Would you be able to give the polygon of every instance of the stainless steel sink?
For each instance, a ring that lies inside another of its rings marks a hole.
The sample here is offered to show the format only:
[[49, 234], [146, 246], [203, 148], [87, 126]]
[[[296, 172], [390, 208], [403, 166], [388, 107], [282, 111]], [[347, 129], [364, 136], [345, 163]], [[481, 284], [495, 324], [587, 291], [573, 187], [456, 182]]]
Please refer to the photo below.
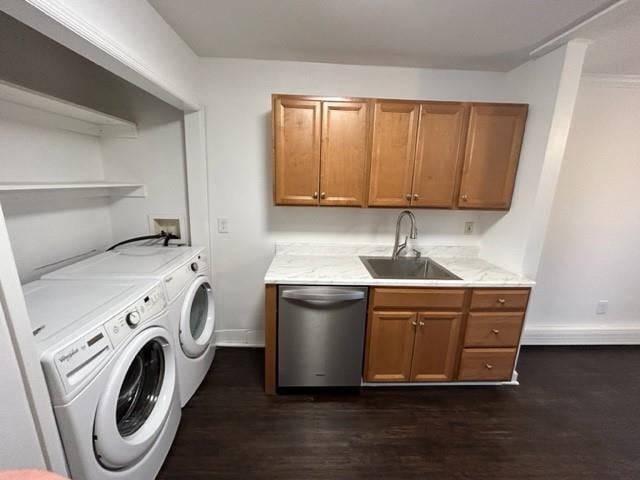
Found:
[[395, 260], [389, 257], [380, 257], [360, 256], [361, 260], [371, 275], [375, 278], [404, 279], [422, 279], [445, 280], [459, 280], [461, 279], [437, 263], [429, 258], [401, 257]]

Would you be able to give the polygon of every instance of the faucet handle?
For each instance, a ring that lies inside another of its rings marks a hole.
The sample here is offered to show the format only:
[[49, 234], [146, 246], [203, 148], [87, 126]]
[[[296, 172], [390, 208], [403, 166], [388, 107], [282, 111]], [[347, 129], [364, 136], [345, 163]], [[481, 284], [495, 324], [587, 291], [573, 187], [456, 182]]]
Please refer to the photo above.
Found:
[[415, 254], [415, 258], [417, 259], [421, 258], [421, 251], [418, 250], [414, 248], [412, 248], [413, 253]]

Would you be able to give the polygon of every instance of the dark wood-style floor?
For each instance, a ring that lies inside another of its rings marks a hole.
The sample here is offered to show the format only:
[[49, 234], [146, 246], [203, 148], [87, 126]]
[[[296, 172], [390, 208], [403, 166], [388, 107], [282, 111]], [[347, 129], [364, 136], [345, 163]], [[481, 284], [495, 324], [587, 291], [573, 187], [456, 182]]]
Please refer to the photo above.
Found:
[[519, 366], [521, 387], [430, 387], [418, 389], [365, 389], [358, 395], [292, 395], [268, 397], [262, 393], [262, 349], [218, 349], [212, 370], [199, 391], [183, 411], [182, 423], [159, 479], [373, 479], [640, 479], [640, 347], [531, 347], [523, 349]]

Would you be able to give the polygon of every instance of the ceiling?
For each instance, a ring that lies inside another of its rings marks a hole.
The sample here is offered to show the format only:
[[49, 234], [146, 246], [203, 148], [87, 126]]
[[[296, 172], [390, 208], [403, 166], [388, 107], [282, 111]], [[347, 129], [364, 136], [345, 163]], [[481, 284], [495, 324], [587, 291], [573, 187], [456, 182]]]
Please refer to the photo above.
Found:
[[[149, 0], [159, 13], [199, 56], [244, 58], [377, 65], [507, 71], [529, 60], [531, 51], [567, 29], [616, 2], [612, 0], [269, 0]], [[596, 40], [587, 56], [586, 71], [602, 73], [640, 73], [640, 0], [629, 1], [564, 39], [579, 37]]]

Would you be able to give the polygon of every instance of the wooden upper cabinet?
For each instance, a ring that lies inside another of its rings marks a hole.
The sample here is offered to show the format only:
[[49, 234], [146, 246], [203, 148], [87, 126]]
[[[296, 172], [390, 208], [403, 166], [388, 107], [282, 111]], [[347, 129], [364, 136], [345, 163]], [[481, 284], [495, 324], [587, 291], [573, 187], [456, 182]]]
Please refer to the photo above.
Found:
[[416, 328], [413, 358], [411, 373], [411, 380], [419, 382], [440, 381], [453, 381], [455, 374], [455, 368], [459, 350], [459, 335], [462, 315], [458, 313], [447, 313], [430, 312], [418, 314], [418, 324]]
[[375, 206], [401, 207], [410, 205], [414, 162], [415, 145], [417, 130], [419, 107], [418, 103], [380, 101], [375, 103], [369, 192], [368, 205]]
[[509, 209], [511, 202], [527, 113], [527, 105], [501, 104], [471, 104], [469, 123], [461, 184], [458, 201], [458, 208], [493, 209]]
[[368, 137], [369, 131], [368, 102], [322, 102], [322, 141], [320, 171], [320, 205], [364, 206], [365, 198], [365, 180], [368, 163]]
[[368, 335], [365, 364], [365, 380], [372, 382], [405, 382], [410, 380], [415, 328], [417, 315], [415, 312], [395, 312], [374, 312], [369, 316]]
[[319, 178], [321, 135], [321, 102], [280, 97], [274, 97], [273, 106], [275, 178], [274, 200], [276, 204], [317, 205], [319, 194]]
[[435, 102], [421, 104], [413, 181], [411, 206], [419, 207], [452, 208], [455, 204], [459, 177], [463, 159], [467, 116], [467, 109], [463, 103], [446, 103]]
[[276, 205], [296, 205], [449, 208], [501, 210], [510, 208], [528, 105], [448, 102], [427, 102], [357, 98], [337, 98], [285, 95], [273, 95], [274, 201]]

